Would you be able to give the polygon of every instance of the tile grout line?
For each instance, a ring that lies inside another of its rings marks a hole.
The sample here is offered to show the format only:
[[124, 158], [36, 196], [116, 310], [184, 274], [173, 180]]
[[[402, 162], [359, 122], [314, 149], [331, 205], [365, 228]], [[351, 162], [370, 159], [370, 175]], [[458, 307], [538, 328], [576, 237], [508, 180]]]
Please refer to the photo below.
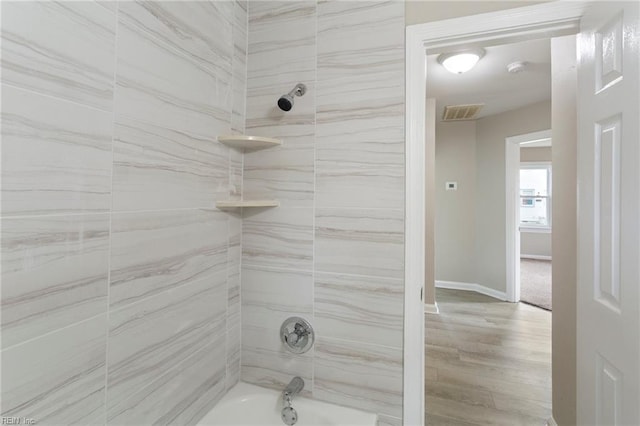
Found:
[[111, 188], [110, 187], [111, 202], [109, 212], [109, 234], [108, 257], [107, 265], [108, 265], [107, 283], [106, 314], [106, 331], [105, 354], [105, 370], [104, 393], [104, 402], [103, 406], [105, 419], [103, 424], [108, 425], [108, 387], [110, 326], [111, 298], [110, 294], [111, 286], [111, 272], [113, 224], [113, 212], [114, 196], [113, 192], [114, 184], [115, 143], [116, 139], [116, 96], [118, 65], [118, 39], [119, 17], [120, 13], [119, 8], [120, 4], [118, 0], [115, 3], [115, 15], [114, 62], [112, 102], [112, 121], [111, 174], [110, 178]]
[[[242, 275], [243, 253], [243, 236], [244, 226], [243, 213], [241, 210], [240, 215], [240, 223], [239, 264], [238, 268], [239, 278], [239, 284], [238, 295], [240, 326], [239, 326], [238, 371], [238, 382], [240, 382], [242, 377], [242, 333], [243, 329], [242, 324]], [[250, 1], [246, 0], [245, 25], [244, 62], [243, 108], [243, 113], [242, 117], [243, 123], [243, 134], [246, 134], [247, 118], [248, 88], [248, 65], [249, 55], [248, 51], [249, 39], [249, 15]], [[245, 154], [243, 150], [241, 160], [241, 198], [244, 199], [244, 168]]]
[[21, 86], [16, 85], [6, 81], [2, 81], [0, 84], [6, 87], [36, 95], [62, 102], [72, 104], [76, 106], [86, 108], [96, 112], [99, 112], [105, 114], [112, 114], [114, 109], [112, 105], [111, 110], [103, 109], [66, 98], [60, 96], [49, 94], [28, 88]]
[[[316, 231], [317, 187], [317, 113], [318, 107], [317, 103], [318, 95], [318, 20], [319, 16], [318, 9], [318, 1], [314, 1], [314, 15], [315, 33], [314, 46], [315, 50], [314, 77], [314, 107], [313, 130], [313, 194], [312, 209], [313, 213], [312, 222], [312, 270], [311, 275], [312, 311], [313, 325], [317, 330], [316, 323], [316, 293], [315, 289], [316, 267]], [[311, 368], [312, 387], [311, 392], [312, 397], [315, 397], [316, 377], [316, 353], [318, 338], [317, 333], [314, 341]]]

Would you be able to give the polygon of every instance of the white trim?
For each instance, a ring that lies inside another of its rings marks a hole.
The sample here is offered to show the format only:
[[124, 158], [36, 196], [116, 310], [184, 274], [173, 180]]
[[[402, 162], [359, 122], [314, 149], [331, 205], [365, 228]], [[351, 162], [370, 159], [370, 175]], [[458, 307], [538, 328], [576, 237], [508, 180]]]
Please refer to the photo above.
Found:
[[403, 414], [403, 425], [419, 426], [424, 424], [424, 305], [420, 296], [424, 286], [424, 269], [425, 255], [424, 234], [425, 214], [424, 195], [425, 175], [424, 165], [426, 80], [427, 76], [426, 55], [427, 49], [477, 43], [486, 43], [497, 40], [502, 44], [521, 40], [578, 33], [580, 19], [585, 9], [586, 2], [562, 2], [558, 1], [489, 13], [408, 26], [406, 30], [405, 71], [406, 144], [405, 149], [405, 286]]
[[558, 425], [554, 419], [552, 415], [547, 421], [547, 426], [558, 426]]
[[522, 259], [544, 260], [548, 260], [551, 261], [553, 256], [539, 255], [521, 254], [520, 257]]
[[[403, 425], [423, 425], [425, 409], [424, 400], [425, 363], [424, 348], [424, 312], [425, 308], [422, 298], [424, 290], [426, 237], [425, 232], [426, 217], [425, 196], [425, 144], [426, 56], [422, 39], [414, 27], [407, 27], [406, 34], [405, 70], [406, 74], [405, 103], [405, 130], [406, 134], [405, 155], [405, 281], [404, 316]], [[422, 115], [416, 120], [415, 111], [420, 111]]]
[[430, 314], [439, 314], [439, 308], [437, 302], [433, 303], [435, 304], [431, 304], [425, 303], [425, 313]]
[[527, 226], [529, 227], [520, 226], [518, 230], [522, 233], [526, 233], [547, 234], [551, 234], [553, 230], [549, 227], [535, 227]]
[[506, 238], [505, 242], [506, 246], [506, 288], [507, 300], [517, 303], [520, 299], [520, 234], [519, 230], [520, 220], [520, 197], [519, 193], [520, 159], [520, 142], [523, 140], [528, 140], [527, 136], [537, 137], [534, 134], [509, 137], [505, 138], [505, 234]]
[[[552, 129], [547, 129], [549, 130], [544, 130], [510, 137], [511, 141], [520, 145], [525, 143], [536, 142], [544, 140], [552, 140]], [[545, 163], [551, 164], [550, 161]]]
[[471, 283], [448, 281], [444, 281], [436, 280], [436, 287], [439, 288], [459, 290], [476, 292], [502, 301], [507, 301], [507, 294], [503, 292], [475, 283]]

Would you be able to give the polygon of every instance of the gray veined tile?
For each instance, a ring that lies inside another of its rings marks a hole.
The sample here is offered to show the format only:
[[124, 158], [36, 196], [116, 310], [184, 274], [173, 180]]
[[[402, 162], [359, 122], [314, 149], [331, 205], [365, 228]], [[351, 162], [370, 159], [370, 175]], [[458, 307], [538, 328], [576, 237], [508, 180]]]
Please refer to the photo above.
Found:
[[245, 133], [245, 127], [246, 96], [247, 76], [247, 54], [248, 32], [248, 19], [247, 4], [244, 2], [234, 1], [234, 20], [232, 33], [233, 45], [232, 69], [233, 79], [232, 85], [233, 87], [232, 112], [231, 125], [232, 131], [239, 133]]
[[302, 393], [309, 397], [313, 388], [313, 367], [314, 361], [313, 357], [314, 349], [304, 354], [294, 354], [285, 350], [279, 336], [279, 329], [248, 326], [243, 325], [242, 332], [241, 361], [241, 381], [281, 391], [296, 375], [302, 377], [305, 382], [305, 389]]
[[215, 275], [203, 278], [145, 299], [117, 310], [111, 311], [109, 320], [110, 324], [108, 362], [108, 379], [107, 402], [109, 420], [117, 417], [124, 411], [130, 409], [130, 398], [147, 386], [154, 387], [153, 383], [158, 377], [199, 351], [203, 350], [214, 340], [224, 339], [226, 323], [226, 270]]
[[355, 104], [359, 102], [364, 107], [369, 100], [393, 98], [404, 100], [404, 6], [402, 2], [388, 1], [372, 1], [368, 2], [320, 2], [318, 6], [318, 88], [319, 92], [318, 105], [333, 104]]
[[209, 69], [220, 78], [228, 80], [230, 71], [230, 60], [232, 53], [232, 39], [233, 3], [228, 1], [214, 2], [181, 2], [122, 2], [119, 6], [119, 14], [121, 21], [147, 35], [157, 39], [179, 52], [199, 66]]
[[240, 324], [241, 300], [240, 290], [241, 286], [241, 262], [242, 254], [241, 245], [242, 219], [240, 215], [229, 211], [228, 221], [229, 223], [229, 241], [227, 263], [227, 295], [228, 299], [227, 304], [227, 329], [230, 329]]
[[105, 394], [106, 315], [99, 316], [2, 351], [2, 370], [1, 415], [8, 417], [22, 417], [34, 419], [38, 424], [49, 425], [104, 425], [105, 413], [104, 402]]
[[123, 16], [118, 27], [118, 69], [116, 89], [116, 110], [118, 115], [122, 115], [181, 132], [210, 137], [221, 134], [227, 134], [230, 130], [231, 106], [231, 55], [227, 57], [224, 75], [220, 75], [189, 56], [149, 34], [148, 30]]
[[2, 82], [41, 93], [110, 111], [113, 106], [113, 90], [116, 17], [114, 11], [95, 2], [4, 2], [2, 8]]
[[225, 392], [225, 348], [224, 335], [209, 344], [199, 351], [162, 375], [156, 380], [127, 399], [119, 410], [110, 413], [107, 425], [126, 425], [135, 426], [151, 424], [158, 425], [195, 425], [222, 397]]
[[229, 329], [226, 334], [227, 338], [226, 345], [227, 350], [226, 357], [227, 361], [226, 380], [226, 384], [225, 386], [227, 390], [231, 388], [240, 381], [240, 374], [241, 336], [241, 331], [242, 327], [238, 323], [237, 325]]
[[2, 91], [2, 186], [3, 215], [33, 215], [108, 211], [111, 202], [112, 130], [112, 114], [15, 88], [3, 84]]
[[110, 304], [112, 308], [120, 307], [177, 286], [216, 274], [227, 270], [228, 225], [226, 213], [204, 210], [173, 210], [168, 211], [113, 214], [112, 225]]
[[[258, 198], [277, 199], [284, 208], [291, 207], [299, 207], [312, 208], [314, 199], [314, 165], [315, 161], [314, 140], [314, 125], [298, 125], [299, 135], [281, 136], [276, 127], [272, 128], [272, 136], [284, 138], [284, 142], [282, 146], [263, 151], [247, 152], [244, 158], [244, 185], [243, 192], [246, 199]], [[268, 133], [265, 128], [261, 128], [260, 133]]]
[[109, 244], [109, 216], [105, 214], [31, 217], [2, 219], [2, 306], [1, 319], [2, 347], [5, 348], [102, 313], [106, 313], [107, 303]]
[[[234, 149], [229, 149], [229, 174], [228, 178], [229, 182], [229, 189], [228, 193], [229, 199], [234, 199], [238, 200], [242, 199], [243, 189], [243, 166], [244, 154], [238, 150]], [[237, 133], [243, 133], [242, 131]]]
[[310, 271], [273, 270], [244, 265], [242, 271], [242, 322], [243, 326], [263, 327], [272, 330], [279, 330], [283, 321], [290, 316], [301, 316], [312, 322], [313, 310], [313, 277]]
[[316, 273], [314, 287], [315, 327], [319, 336], [348, 340], [401, 348], [403, 343], [403, 324], [404, 312], [403, 308], [404, 290], [403, 280], [322, 273]]
[[311, 270], [313, 258], [313, 210], [309, 208], [298, 208], [292, 209], [274, 208], [244, 213], [242, 238], [243, 266], [247, 265], [302, 270]]
[[402, 279], [404, 275], [404, 212], [400, 210], [343, 209], [316, 209], [315, 226], [315, 271]]
[[403, 424], [402, 418], [400, 418], [389, 416], [383, 415], [379, 415], [378, 418], [378, 426], [402, 426]]
[[229, 148], [216, 142], [212, 135], [205, 137], [186, 131], [178, 131], [121, 116], [116, 119], [113, 161], [113, 209], [117, 211], [188, 208], [214, 208], [216, 199], [228, 199], [229, 165]]
[[[262, 135], [271, 133], [283, 136], [282, 132], [289, 126], [297, 127], [306, 124], [313, 124], [315, 119], [316, 42], [316, 6], [314, 1], [285, 2], [252, 2], [249, 9], [249, 19], [250, 25], [248, 51], [249, 57], [247, 68], [247, 128]], [[304, 96], [296, 99], [295, 108], [285, 113], [276, 106], [277, 99], [283, 94], [288, 92], [299, 82], [307, 85], [308, 91]], [[271, 126], [281, 126], [271, 130]], [[295, 130], [297, 134], [301, 134], [301, 130]], [[302, 130], [308, 134], [310, 130]]]
[[314, 381], [314, 398], [394, 417], [401, 417], [403, 396], [402, 385], [403, 358], [401, 348], [391, 348], [356, 342], [319, 338], [315, 346]]
[[389, 115], [389, 106], [372, 102], [365, 108], [358, 109], [341, 106], [344, 110], [318, 113], [316, 144], [316, 205], [322, 207], [347, 207], [404, 209], [404, 176], [405, 170], [404, 159], [404, 133], [403, 102], [396, 104], [397, 114]]

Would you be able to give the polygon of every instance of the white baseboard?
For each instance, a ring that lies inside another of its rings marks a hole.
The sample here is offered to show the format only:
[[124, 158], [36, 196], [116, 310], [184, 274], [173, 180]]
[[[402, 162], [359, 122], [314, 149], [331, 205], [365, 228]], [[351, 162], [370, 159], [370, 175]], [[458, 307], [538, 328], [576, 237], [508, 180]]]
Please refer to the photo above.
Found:
[[486, 287], [476, 283], [470, 283], [447, 281], [442, 281], [436, 280], [435, 284], [437, 288], [455, 289], [456, 290], [472, 291], [492, 297], [503, 301], [507, 301], [507, 297], [506, 293], [493, 289]]
[[551, 261], [553, 256], [537, 255], [521, 254], [520, 257], [525, 259], [542, 260], [547, 260]]
[[553, 417], [550, 417], [547, 421], [547, 426], [558, 426], [556, 422]]
[[437, 302], [436, 302], [433, 304], [425, 303], [425, 313], [432, 314], [439, 314], [439, 310]]

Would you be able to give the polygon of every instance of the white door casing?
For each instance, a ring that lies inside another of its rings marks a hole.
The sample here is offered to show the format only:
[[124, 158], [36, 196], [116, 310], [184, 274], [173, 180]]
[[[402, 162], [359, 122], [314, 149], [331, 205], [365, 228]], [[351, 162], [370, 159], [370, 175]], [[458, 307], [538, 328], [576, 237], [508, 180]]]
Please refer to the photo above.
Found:
[[581, 31], [578, 37], [578, 234], [577, 367], [577, 423], [581, 425], [636, 425], [640, 424], [640, 212], [640, 88], [640, 31], [638, 2], [595, 2], [589, 5], [581, 21]]

